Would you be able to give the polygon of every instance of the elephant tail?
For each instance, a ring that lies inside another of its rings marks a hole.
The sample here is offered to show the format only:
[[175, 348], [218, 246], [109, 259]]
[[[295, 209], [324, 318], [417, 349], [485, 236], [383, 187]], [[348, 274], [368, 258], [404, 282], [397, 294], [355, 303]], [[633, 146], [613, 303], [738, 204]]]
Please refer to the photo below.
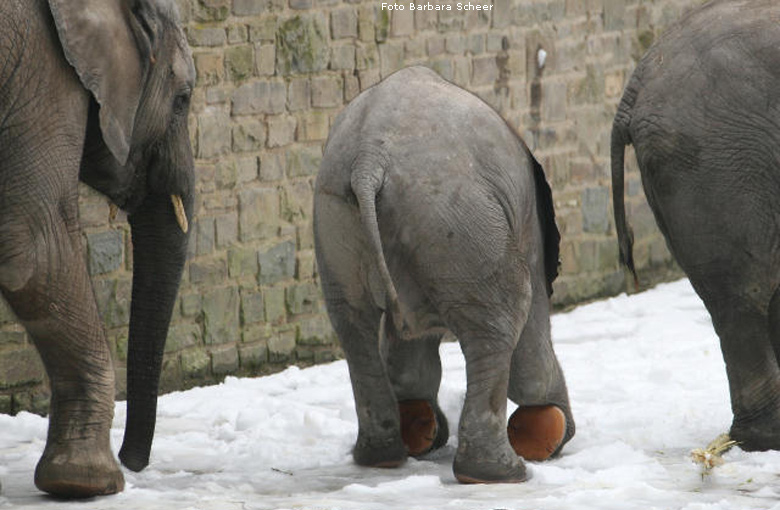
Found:
[[631, 117], [631, 111], [636, 98], [635, 81], [632, 77], [623, 96], [613, 123], [611, 138], [611, 169], [613, 204], [613, 209], [618, 240], [620, 261], [629, 269], [633, 276], [635, 289], [639, 288], [639, 284], [633, 257], [633, 244], [634, 238], [632, 228], [627, 224], [624, 196], [624, 162], [625, 146], [631, 144], [631, 139], [629, 128]]
[[357, 200], [363, 226], [385, 292], [385, 305], [386, 323], [396, 338], [406, 339], [411, 336], [410, 329], [401, 312], [397, 291], [391, 277], [384, 254], [379, 229], [376, 207], [376, 200], [383, 186], [385, 178], [385, 170], [382, 164], [377, 162], [377, 158], [369, 156], [363, 157], [359, 156], [353, 166], [351, 176], [351, 188]]

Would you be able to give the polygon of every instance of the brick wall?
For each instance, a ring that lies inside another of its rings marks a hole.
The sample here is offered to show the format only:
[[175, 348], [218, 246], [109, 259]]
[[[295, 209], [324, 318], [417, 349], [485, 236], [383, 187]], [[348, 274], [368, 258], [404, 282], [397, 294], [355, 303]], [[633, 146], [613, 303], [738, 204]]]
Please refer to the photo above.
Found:
[[[398, 68], [412, 64], [427, 64], [446, 78], [478, 94], [497, 109], [520, 132], [543, 165], [552, 185], [562, 241], [562, 274], [555, 286], [555, 305], [564, 306], [624, 290], [626, 281], [618, 263], [609, 189], [609, 140], [611, 121], [624, 84], [644, 50], [667, 25], [700, 0], [493, 0], [491, 11], [458, 11], [454, 0], [450, 11], [410, 10], [409, 1], [395, 2], [406, 9], [390, 11], [374, 0], [179, 0], [199, 77], [189, 124], [197, 159], [198, 195], [188, 262], [166, 349], [162, 387], [167, 391], [219, 380], [229, 374], [259, 374], [279, 369], [291, 363], [316, 363], [340, 356], [324, 310], [316, 276], [311, 227], [312, 190], [329, 124], [348, 101]], [[110, 221], [107, 200], [84, 186], [81, 191], [81, 215], [89, 267], [117, 366], [117, 395], [123, 397], [132, 264], [128, 224], [122, 214]], [[29, 339], [0, 301], [0, 412], [46, 411], [47, 395], [42, 367]], [[645, 275], [670, 268], [670, 257], [643, 197], [634, 159], [628, 155], [627, 206], [636, 237], [636, 261]], [[430, 0], [423, 5], [447, 5], [449, 0]]]

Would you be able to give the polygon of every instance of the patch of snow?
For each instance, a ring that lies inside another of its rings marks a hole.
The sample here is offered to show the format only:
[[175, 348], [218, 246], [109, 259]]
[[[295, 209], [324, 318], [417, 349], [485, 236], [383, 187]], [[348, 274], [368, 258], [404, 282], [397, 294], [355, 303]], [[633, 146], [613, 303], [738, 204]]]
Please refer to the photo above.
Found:
[[[0, 415], [0, 508], [239, 510], [301, 509], [314, 510], [487, 510], [499, 508], [634, 510], [670, 509], [697, 510], [780, 509], [780, 452], [744, 452], [737, 447], [724, 455], [725, 463], [706, 476], [690, 459], [690, 450], [703, 447], [730, 426], [731, 416], [727, 382], [719, 344], [706, 311], [686, 279], [631, 296], [624, 295], [583, 306], [552, 318], [554, 346], [565, 371], [578, 432], [557, 460], [527, 464], [531, 479], [519, 485], [458, 485], [452, 473], [458, 419], [465, 394], [465, 365], [457, 343], [441, 345], [443, 371], [440, 404], [449, 421], [452, 435], [447, 446], [420, 460], [411, 459], [399, 469], [372, 469], [355, 466], [350, 455], [358, 427], [345, 361], [305, 369], [293, 368], [263, 378], [228, 378], [220, 385], [165, 395], [159, 399], [157, 428], [150, 466], [141, 473], [125, 472], [127, 487], [120, 495], [70, 503], [49, 499], [33, 487], [33, 470], [45, 444], [47, 420], [25, 412], [15, 417]], [[115, 451], [121, 443], [126, 404], [117, 404], [112, 440]]]

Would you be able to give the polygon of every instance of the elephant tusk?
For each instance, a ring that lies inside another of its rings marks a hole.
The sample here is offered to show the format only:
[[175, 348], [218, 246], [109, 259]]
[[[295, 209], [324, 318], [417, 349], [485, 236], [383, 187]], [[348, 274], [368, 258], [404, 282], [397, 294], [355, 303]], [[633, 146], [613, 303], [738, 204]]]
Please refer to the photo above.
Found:
[[187, 233], [189, 228], [188, 221], [186, 213], [181, 197], [177, 195], [171, 195], [171, 199], [176, 217], [178, 223], [181, 229], [185, 233]]
[[113, 203], [109, 203], [109, 222], [113, 222], [116, 218], [119, 210], [118, 206]]

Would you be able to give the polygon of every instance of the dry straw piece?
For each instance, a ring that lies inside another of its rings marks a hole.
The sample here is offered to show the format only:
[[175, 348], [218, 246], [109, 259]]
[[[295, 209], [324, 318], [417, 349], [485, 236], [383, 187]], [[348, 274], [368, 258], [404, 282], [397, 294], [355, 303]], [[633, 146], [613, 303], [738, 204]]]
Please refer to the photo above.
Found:
[[691, 457], [694, 463], [703, 465], [702, 477], [709, 474], [714, 467], [722, 465], [724, 462], [722, 454], [729, 450], [734, 446], [738, 444], [737, 441], [732, 440], [727, 433], [723, 433], [710, 442], [705, 449], [698, 448], [691, 451]]

